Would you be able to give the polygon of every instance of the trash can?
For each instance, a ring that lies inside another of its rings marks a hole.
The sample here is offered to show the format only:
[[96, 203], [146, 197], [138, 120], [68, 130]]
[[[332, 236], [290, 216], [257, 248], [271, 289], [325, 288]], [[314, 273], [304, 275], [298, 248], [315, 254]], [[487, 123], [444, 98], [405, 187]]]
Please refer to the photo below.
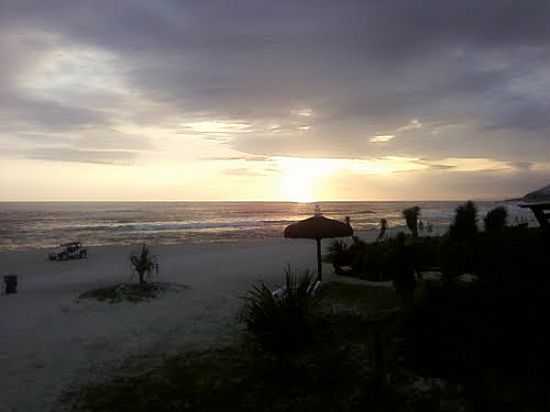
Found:
[[5, 294], [13, 294], [17, 293], [17, 288], [18, 280], [17, 275], [6, 275], [4, 276], [5, 290]]

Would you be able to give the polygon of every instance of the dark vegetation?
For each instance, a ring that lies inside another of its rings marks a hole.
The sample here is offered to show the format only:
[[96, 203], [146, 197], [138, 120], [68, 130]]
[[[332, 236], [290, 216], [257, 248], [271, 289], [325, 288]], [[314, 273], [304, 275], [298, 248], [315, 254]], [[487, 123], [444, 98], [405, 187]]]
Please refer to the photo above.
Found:
[[[411, 268], [421, 277], [422, 272], [435, 269], [441, 271], [444, 280], [423, 282], [421, 298], [416, 300], [400, 329], [406, 367], [426, 376], [433, 376], [464, 385], [472, 410], [547, 410], [550, 406], [549, 388], [546, 382], [550, 381], [550, 362], [545, 329], [550, 311], [550, 235], [540, 229], [529, 229], [524, 226], [507, 226], [507, 210], [502, 207], [492, 209], [483, 220], [485, 231], [479, 231], [477, 208], [471, 201], [457, 208], [455, 218], [447, 234], [440, 237], [414, 239], [401, 237], [364, 246], [365, 257], [348, 256], [347, 261], [368, 263], [354, 268], [350, 275], [370, 279], [394, 280], [395, 288], [399, 292], [398, 278], [410, 281]], [[469, 284], [457, 281], [457, 277], [465, 273], [474, 274], [479, 281]], [[407, 293], [416, 286], [411, 283], [402, 288]], [[350, 248], [340, 244], [339, 249], [348, 254]]]
[[[332, 262], [361, 272], [362, 276], [393, 280], [394, 290], [343, 283], [328, 283], [316, 294], [311, 293], [311, 274], [297, 276], [288, 271], [285, 280], [287, 293], [276, 296], [264, 284], [253, 288], [245, 297], [241, 320], [245, 330], [242, 340], [229, 347], [192, 353], [168, 358], [151, 371], [129, 376], [121, 373], [108, 382], [88, 385], [69, 397], [76, 411], [281, 411], [547, 411], [550, 407], [550, 354], [545, 336], [550, 303], [549, 235], [540, 230], [506, 226], [506, 212], [496, 208], [484, 218], [485, 231], [479, 231], [477, 211], [474, 204], [470, 202], [457, 209], [455, 219], [448, 233], [443, 237], [419, 238], [405, 235], [371, 244], [355, 239], [352, 245], [334, 243], [329, 255]], [[439, 268], [444, 273], [440, 280], [419, 278], [415, 274]], [[465, 273], [474, 274], [479, 279], [468, 284], [457, 277]]]
[[507, 209], [501, 206], [489, 211], [484, 219], [484, 223], [485, 231], [490, 234], [498, 234], [502, 233], [505, 229], [507, 225], [507, 220], [508, 216]]
[[135, 303], [147, 301], [157, 298], [162, 294], [168, 291], [172, 291], [177, 292], [188, 288], [188, 286], [154, 282], [156, 283], [146, 283], [142, 285], [136, 284], [130, 284], [124, 283], [95, 289], [86, 292], [80, 295], [77, 299], [92, 299], [102, 302], [113, 303], [128, 302]]
[[287, 267], [285, 278], [284, 293], [276, 297], [264, 283], [253, 287], [244, 298], [244, 304], [240, 317], [252, 339], [265, 350], [278, 354], [298, 352], [302, 350], [314, 340], [315, 324], [317, 320], [313, 314], [314, 307], [318, 299], [310, 292], [314, 284], [314, 277], [307, 271], [301, 276], [297, 276]]

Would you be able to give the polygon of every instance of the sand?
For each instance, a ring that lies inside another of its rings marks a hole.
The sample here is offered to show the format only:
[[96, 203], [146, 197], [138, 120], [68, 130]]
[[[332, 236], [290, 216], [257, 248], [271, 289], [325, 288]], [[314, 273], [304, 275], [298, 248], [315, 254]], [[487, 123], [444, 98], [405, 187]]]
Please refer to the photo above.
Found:
[[[132, 280], [127, 256], [137, 247], [101, 247], [89, 248], [89, 259], [50, 263], [45, 250], [0, 253], [1, 274], [16, 273], [19, 277], [19, 294], [0, 296], [0, 411], [44, 412], [51, 409], [62, 392], [71, 386], [107, 373], [128, 357], [135, 355], [171, 353], [177, 350], [197, 349], [223, 343], [234, 338], [240, 329], [236, 319], [241, 303], [240, 298], [251, 285], [261, 280], [275, 286], [282, 281], [285, 265], [290, 264], [297, 269], [315, 268], [315, 247], [313, 241], [280, 239], [221, 244], [157, 246], [152, 250], [160, 258], [160, 281], [188, 285], [189, 289], [166, 293], [156, 300], [136, 304], [127, 302], [114, 304], [76, 299], [80, 294], [94, 288]], [[326, 274], [332, 272], [326, 264]]]

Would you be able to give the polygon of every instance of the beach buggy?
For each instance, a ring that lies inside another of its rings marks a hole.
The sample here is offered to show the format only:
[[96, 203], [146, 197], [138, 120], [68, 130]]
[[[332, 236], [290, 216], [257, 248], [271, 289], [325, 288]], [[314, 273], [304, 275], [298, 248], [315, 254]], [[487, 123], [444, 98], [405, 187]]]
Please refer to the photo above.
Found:
[[71, 242], [62, 244], [57, 248], [53, 251], [49, 253], [49, 260], [59, 260], [78, 259], [87, 258], [87, 249], [83, 247], [80, 242]]

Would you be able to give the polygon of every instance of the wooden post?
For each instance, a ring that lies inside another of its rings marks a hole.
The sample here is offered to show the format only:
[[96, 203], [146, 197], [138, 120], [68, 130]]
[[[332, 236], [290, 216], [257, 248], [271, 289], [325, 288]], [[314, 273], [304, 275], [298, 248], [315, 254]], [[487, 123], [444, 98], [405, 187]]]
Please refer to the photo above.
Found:
[[322, 270], [321, 251], [321, 240], [320, 238], [316, 238], [317, 247], [317, 251], [318, 271], [318, 279], [316, 280], [321, 281], [322, 279]]

